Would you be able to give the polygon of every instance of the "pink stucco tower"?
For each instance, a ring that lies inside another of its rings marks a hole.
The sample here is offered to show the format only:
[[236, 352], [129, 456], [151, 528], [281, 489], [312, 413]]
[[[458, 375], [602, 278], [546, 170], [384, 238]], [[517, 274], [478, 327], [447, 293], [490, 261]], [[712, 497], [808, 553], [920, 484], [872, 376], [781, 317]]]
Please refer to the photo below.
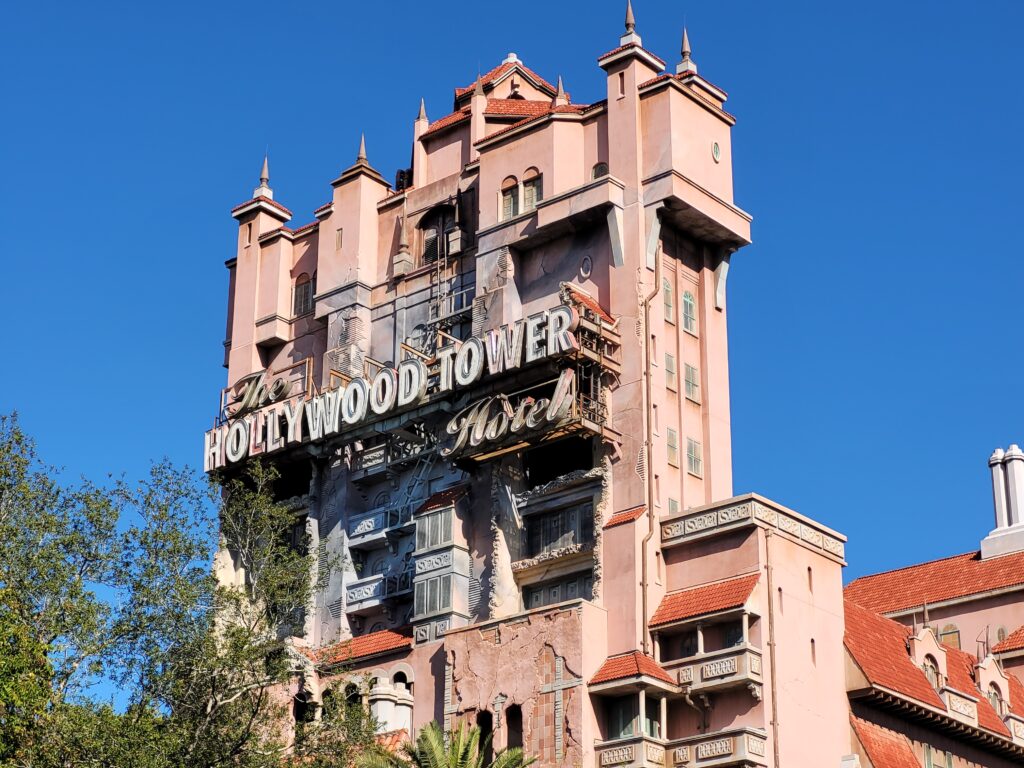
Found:
[[[726, 288], [732, 254], [750, 241], [750, 217], [733, 203], [731, 116], [724, 92], [700, 74], [685, 31], [678, 63], [671, 65], [645, 48], [630, 6], [621, 37], [608, 39], [592, 73], [605, 96], [591, 104], [575, 103], [559, 77], [553, 85], [513, 54], [455, 93], [450, 113], [431, 121], [422, 102], [412, 124], [412, 164], [388, 180], [371, 164], [372, 125], [351, 166], [337, 172], [311, 223], [290, 229], [291, 213], [274, 196], [266, 163], [252, 198], [234, 209], [239, 243], [229, 266], [227, 377], [218, 423], [205, 435], [205, 467], [232, 473], [248, 456], [266, 456], [283, 474], [277, 494], [295, 508], [297, 541], [319, 554], [327, 584], [292, 631], [305, 668], [291, 691], [298, 716], [315, 716], [325, 695], [363, 699], [386, 730], [414, 731], [427, 721], [471, 720], [492, 734], [495, 748], [520, 744], [543, 765], [628, 766], [838, 766], [850, 743], [843, 673], [842, 536], [758, 495], [732, 497]], [[236, 578], [228, 552], [217, 561], [223, 579]], [[343, 555], [344, 567], [330, 571], [331, 553]]]

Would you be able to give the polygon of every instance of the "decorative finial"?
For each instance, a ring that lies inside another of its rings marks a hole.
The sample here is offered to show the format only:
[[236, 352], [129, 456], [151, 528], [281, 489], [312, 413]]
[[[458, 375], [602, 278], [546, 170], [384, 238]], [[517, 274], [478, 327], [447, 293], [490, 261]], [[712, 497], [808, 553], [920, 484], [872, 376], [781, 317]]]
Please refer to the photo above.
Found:
[[687, 73], [697, 74], [697, 67], [691, 58], [692, 52], [688, 36], [687, 28], [684, 25], [681, 47], [681, 61], [676, 68], [676, 73], [681, 75]]
[[367, 163], [367, 159], [365, 141], [365, 134], [361, 134], [360, 144], [357, 156], [357, 163]]
[[425, 108], [425, 100], [421, 96], [421, 100], [417, 120], [422, 121], [427, 120], [427, 116]]
[[627, 5], [625, 21], [625, 30], [627, 34], [632, 34], [635, 29], [635, 19], [631, 3], [631, 0], [627, 0]]
[[485, 95], [483, 85], [482, 78], [478, 72], [478, 77], [476, 81], [475, 86], [473, 93], [474, 96], [481, 96]]
[[553, 105], [565, 105], [569, 103], [569, 101], [564, 89], [562, 78], [560, 74], [558, 77], [556, 94], [552, 101]]
[[260, 174], [259, 185], [253, 192], [253, 198], [264, 197], [269, 199], [273, 199], [273, 191], [269, 185], [269, 169], [268, 152], [266, 152], [264, 158]]

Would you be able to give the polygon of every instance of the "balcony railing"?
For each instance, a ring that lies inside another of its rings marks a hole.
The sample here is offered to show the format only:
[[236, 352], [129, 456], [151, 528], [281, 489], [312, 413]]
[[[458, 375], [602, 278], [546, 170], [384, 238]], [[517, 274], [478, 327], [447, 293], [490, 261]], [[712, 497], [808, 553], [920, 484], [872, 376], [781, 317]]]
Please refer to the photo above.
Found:
[[446, 292], [430, 300], [429, 318], [431, 322], [442, 321], [455, 317], [471, 310], [475, 294], [475, 287], [470, 287], [461, 290]]
[[767, 766], [767, 738], [765, 732], [751, 728], [739, 728], [671, 740], [665, 740], [644, 736], [636, 736], [596, 743], [595, 750], [598, 768], [717, 768], [729, 766]]
[[351, 460], [350, 479], [356, 481], [367, 478], [390, 469], [400, 469], [433, 449], [435, 444], [430, 440], [417, 441], [401, 439], [393, 435], [388, 435], [378, 442], [365, 446], [354, 453]]
[[351, 583], [346, 590], [346, 612], [352, 614], [369, 612], [378, 608], [387, 600], [400, 598], [412, 592], [413, 570], [405, 570], [396, 574], [383, 573], [364, 578]]
[[383, 548], [390, 540], [405, 534], [413, 523], [413, 510], [420, 501], [372, 511], [355, 516], [349, 522], [347, 531], [349, 548], [369, 550]]
[[689, 686], [693, 693], [706, 693], [746, 687], [756, 699], [760, 699], [762, 682], [762, 657], [760, 651], [745, 645], [705, 653], [698, 656], [663, 663], [664, 667], [674, 675], [680, 685]]

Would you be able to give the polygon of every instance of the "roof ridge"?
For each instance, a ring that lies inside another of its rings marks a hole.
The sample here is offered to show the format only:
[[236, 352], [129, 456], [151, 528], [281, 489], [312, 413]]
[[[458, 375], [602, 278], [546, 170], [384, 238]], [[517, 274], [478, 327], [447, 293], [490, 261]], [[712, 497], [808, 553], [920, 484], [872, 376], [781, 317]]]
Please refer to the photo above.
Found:
[[947, 556], [887, 570], [861, 576], [848, 583], [846, 587], [851, 586], [857, 582], [885, 575], [909, 570], [932, 564], [969, 556], [979, 555], [981, 550], [974, 550], [974, 551]]

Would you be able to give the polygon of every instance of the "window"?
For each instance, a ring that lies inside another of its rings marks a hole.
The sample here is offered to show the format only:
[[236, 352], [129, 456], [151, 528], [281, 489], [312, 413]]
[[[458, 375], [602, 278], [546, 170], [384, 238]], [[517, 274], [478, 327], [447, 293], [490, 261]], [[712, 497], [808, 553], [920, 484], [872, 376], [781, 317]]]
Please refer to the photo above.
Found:
[[625, 72], [618, 72], [618, 97], [622, 99], [625, 95]]
[[743, 630], [741, 621], [734, 621], [724, 625], [722, 629], [723, 648], [730, 648], [739, 646], [743, 644]]
[[948, 624], [943, 627], [939, 633], [939, 642], [948, 646], [959, 649], [961, 647], [959, 630], [955, 624]]
[[591, 570], [584, 573], [578, 573], [565, 578], [528, 586], [524, 588], [523, 597], [524, 607], [529, 610], [570, 600], [581, 599], [592, 600], [593, 576]]
[[939, 670], [937, 662], [931, 655], [926, 655], [922, 668], [930, 684], [937, 690], [941, 687], [940, 684], [941, 683]]
[[696, 655], [698, 651], [698, 640], [696, 630], [691, 630], [679, 635], [666, 636], [661, 639], [661, 643], [662, 659], [669, 661], [679, 659], [688, 658]]
[[686, 291], [683, 296], [683, 326], [685, 331], [692, 334], [696, 334], [697, 330], [695, 302], [692, 292]]
[[593, 539], [593, 506], [588, 503], [551, 512], [533, 514], [526, 518], [526, 532], [528, 557], [533, 557], [570, 546], [589, 544]]
[[414, 590], [414, 612], [416, 616], [423, 616], [451, 609], [451, 588], [452, 575], [444, 574], [416, 583]]
[[295, 552], [303, 556], [308, 555], [308, 550], [307, 517], [304, 515], [298, 517], [288, 531], [288, 546]]
[[519, 214], [519, 188], [517, 179], [511, 176], [506, 178], [502, 184], [501, 191], [501, 203], [502, 207], [501, 216], [501, 220], [507, 220], [513, 218]]
[[925, 763], [925, 768], [953, 768], [953, 756], [951, 752], [946, 752], [927, 745], [924, 746]]
[[523, 726], [522, 711], [520, 705], [511, 705], [505, 711], [505, 721], [507, 730], [506, 745], [509, 748], [521, 748], [523, 745]]
[[452, 509], [450, 508], [419, 517], [416, 522], [416, 550], [424, 550], [452, 543]]
[[1001, 642], [1005, 640], [1007, 636], [1007, 631], [1005, 627], [1001, 626], [996, 629], [996, 636], [997, 642]]
[[986, 697], [993, 708], [1000, 717], [1003, 717], [1005, 713], [1004, 710], [1003, 698], [999, 687], [994, 683], [990, 683], [986, 692]]
[[313, 310], [313, 302], [315, 291], [315, 278], [310, 278], [309, 274], [303, 273], [296, 280], [294, 289], [293, 304], [293, 315], [297, 317], [308, 313]]
[[422, 233], [422, 257], [421, 262], [425, 264], [432, 263], [448, 255], [447, 240], [448, 233], [454, 229], [454, 207], [447, 205], [441, 205], [428, 212], [422, 219], [419, 225]]
[[530, 168], [524, 173], [523, 190], [523, 207], [524, 211], [530, 211], [536, 208], [537, 203], [542, 200], [542, 178], [536, 168]]
[[343, 229], [339, 227], [336, 231], [336, 250], [339, 251], [342, 249], [343, 241]]
[[608, 700], [606, 708], [607, 718], [608, 739], [625, 738], [634, 735], [635, 722], [638, 708], [638, 701], [635, 694]]
[[679, 514], [679, 501], [673, 498], [668, 498], [668, 512], [669, 516], [673, 516]]
[[700, 392], [699, 373], [696, 367], [685, 363], [684, 368], [684, 379], [685, 397], [689, 400], [695, 403], [700, 403]]
[[245, 244], [250, 245], [252, 241], [252, 222], [246, 224], [246, 231]]
[[679, 449], [678, 434], [676, 430], [672, 428], [667, 428], [667, 459], [669, 464], [675, 467], [679, 467]]
[[701, 444], [691, 438], [687, 438], [687, 472], [698, 477], [702, 477], [702, 448]]
[[592, 173], [592, 179], [597, 179], [609, 174], [609, 165], [605, 162], [598, 162], [593, 166]]
[[662, 288], [664, 303], [664, 312], [666, 322], [675, 325], [674, 308], [674, 291], [671, 282], [667, 279], [663, 279]]
[[666, 385], [669, 390], [676, 391], [677, 387], [677, 376], [676, 361], [674, 355], [667, 353], [665, 353], [665, 360]]

